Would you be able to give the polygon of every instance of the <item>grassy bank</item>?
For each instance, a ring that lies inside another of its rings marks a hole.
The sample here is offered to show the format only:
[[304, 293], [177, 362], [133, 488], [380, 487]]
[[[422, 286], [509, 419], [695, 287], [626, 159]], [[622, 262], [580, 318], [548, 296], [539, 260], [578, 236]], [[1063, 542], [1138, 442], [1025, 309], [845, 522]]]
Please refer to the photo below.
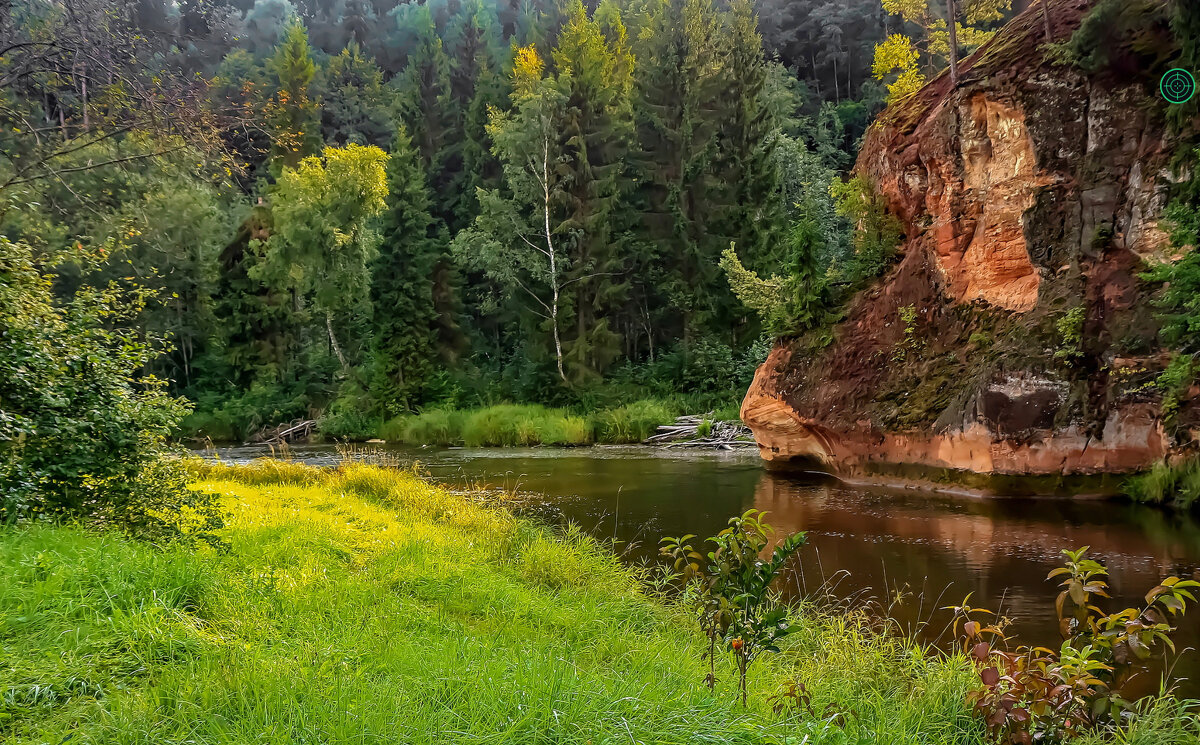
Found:
[[[816, 742], [974, 742], [977, 734], [961, 698], [972, 674], [962, 660], [931, 659], [906, 642], [877, 638], [851, 619], [814, 617], [780, 657], [755, 676], [750, 710], [743, 710], [732, 695], [733, 670], [725, 669], [716, 695], [702, 687], [701, 639], [681, 613], [645, 595], [634, 573], [618, 564], [612, 553], [578, 533], [558, 535], [448, 494], [412, 476], [359, 465], [331, 473], [277, 462], [238, 468], [213, 467], [200, 474], [200, 487], [222, 492], [231, 512], [228, 553], [165, 549], [72, 528], [30, 527], [6, 531], [0, 539], [2, 637], [0, 732], [17, 742], [61, 742], [74, 731], [76, 741], [132, 742], [631, 742], [801, 742], [806, 733]], [[818, 712], [831, 705], [849, 713], [845, 731], [824, 717], [774, 714], [768, 699], [791, 678], [806, 681]]]
[[[647, 399], [616, 407], [587, 412], [536, 405], [505, 404], [470, 410], [432, 409], [419, 414], [398, 417], [387, 422], [380, 428], [378, 436], [385, 440], [413, 445], [464, 445], [470, 447], [491, 447], [547, 445], [568, 446], [640, 443], [655, 432], [660, 425], [671, 423], [680, 415], [697, 412], [687, 407], [695, 403], [683, 397], [676, 399]], [[728, 404], [713, 411], [713, 420], [738, 420], [737, 404]]]
[[[198, 743], [723, 743], [979, 743], [981, 730], [963, 702], [974, 675], [965, 659], [932, 656], [906, 640], [878, 636], [863, 617], [803, 612], [784, 652], [761, 662], [752, 677], [750, 707], [743, 710], [734, 694], [735, 672], [722, 666], [715, 694], [703, 687], [702, 638], [685, 613], [646, 594], [637, 572], [621, 566], [609, 550], [577, 532], [555, 533], [433, 487], [412, 475], [358, 464], [329, 472], [275, 461], [240, 467], [196, 466], [197, 487], [221, 493], [230, 513], [226, 551], [164, 548], [70, 527], [23, 526], [0, 536], [0, 739], [13, 742]], [[1195, 741], [1182, 712], [1162, 710], [1127, 742], [1181, 743]], [[788, 681], [803, 682], [811, 696], [811, 710], [775, 712], [773, 699]]]
[[1169, 506], [1178, 509], [1189, 509], [1195, 506], [1200, 499], [1200, 458], [1194, 458], [1175, 464], [1157, 463], [1149, 471], [1130, 478], [1123, 485], [1123, 492], [1135, 501]]
[[[567, 446], [638, 443], [680, 415], [712, 412], [713, 420], [736, 421], [739, 417], [740, 393], [721, 395], [680, 395], [628, 399], [618, 395], [561, 406], [508, 403], [474, 407], [432, 406], [417, 414], [402, 415], [385, 421], [377, 414], [343, 406], [331, 406], [317, 419], [316, 434], [326, 440], [359, 441], [375, 438], [415, 445], [522, 446], [545, 445]], [[308, 410], [267, 402], [259, 408], [253, 403], [214, 409], [212, 402], [205, 402], [183, 421], [180, 435], [188, 439], [222, 442], [242, 441], [277, 424], [310, 417]]]

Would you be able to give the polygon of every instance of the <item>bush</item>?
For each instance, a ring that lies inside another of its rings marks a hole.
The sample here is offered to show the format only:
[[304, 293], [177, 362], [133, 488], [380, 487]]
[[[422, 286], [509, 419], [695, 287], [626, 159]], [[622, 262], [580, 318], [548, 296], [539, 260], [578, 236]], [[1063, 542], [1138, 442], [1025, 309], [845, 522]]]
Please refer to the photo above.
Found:
[[[0, 522], [8, 523], [45, 516], [55, 518], [118, 517], [127, 524], [148, 527], [164, 520], [153, 508], [188, 501], [180, 482], [158, 469], [168, 439], [189, 409], [184, 402], [167, 394], [165, 381], [140, 373], [164, 349], [161, 340], [122, 326], [143, 310], [149, 293], [137, 288], [82, 288], [64, 302], [54, 299], [51, 274], [36, 262], [30, 246], [0, 239]], [[162, 490], [164, 501], [147, 498], [153, 485]], [[106, 252], [103, 248], [82, 261], [96, 261]]]
[[355, 383], [347, 385], [317, 422], [317, 428], [322, 436], [338, 440], [364, 440], [374, 438], [381, 427], [381, 420], [374, 410], [374, 404], [360, 386]]

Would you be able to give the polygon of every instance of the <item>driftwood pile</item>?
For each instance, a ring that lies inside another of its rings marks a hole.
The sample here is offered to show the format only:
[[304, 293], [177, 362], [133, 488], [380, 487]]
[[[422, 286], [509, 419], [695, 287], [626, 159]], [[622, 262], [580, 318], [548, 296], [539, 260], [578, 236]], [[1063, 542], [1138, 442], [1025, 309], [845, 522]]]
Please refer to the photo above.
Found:
[[[705, 447], [728, 450], [740, 447], [750, 447], [756, 445], [751, 430], [738, 421], [713, 421], [710, 416], [693, 415], [678, 417], [673, 424], [659, 426], [656, 434], [646, 439], [645, 444], [663, 445], [669, 448], [680, 447]], [[701, 428], [707, 428], [707, 434], [701, 435]]]
[[283, 424], [271, 429], [261, 432], [254, 437], [253, 441], [263, 444], [279, 444], [309, 437], [312, 433], [316, 425], [316, 420], [310, 419], [295, 421], [287, 424]]

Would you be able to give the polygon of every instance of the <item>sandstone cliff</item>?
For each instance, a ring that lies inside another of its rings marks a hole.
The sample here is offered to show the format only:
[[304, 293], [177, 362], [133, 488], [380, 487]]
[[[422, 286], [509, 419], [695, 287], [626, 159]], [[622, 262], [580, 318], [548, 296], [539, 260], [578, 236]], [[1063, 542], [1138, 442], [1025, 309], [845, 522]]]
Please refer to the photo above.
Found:
[[[771, 461], [814, 461], [830, 471], [849, 474], [895, 470], [902, 466], [988, 474], [1089, 474], [1135, 470], [1164, 457], [1172, 445], [1163, 428], [1153, 379], [1167, 361], [1149, 300], [1154, 289], [1137, 279], [1146, 262], [1170, 260], [1171, 247], [1159, 222], [1173, 174], [1168, 164], [1176, 146], [1167, 133], [1163, 104], [1149, 72], [1164, 66], [1149, 43], [1113, 56], [1118, 62], [1097, 75], [1051, 62], [1044, 51], [1039, 3], [1021, 15], [963, 65], [962, 79], [955, 89], [944, 76], [901, 105], [886, 112], [867, 135], [856, 169], [874, 183], [907, 231], [898, 262], [872, 287], [854, 298], [828, 346], [804, 337], [780, 344], [761, 367], [743, 403], [742, 418], [755, 432], [763, 457]], [[1084, 0], [1053, 0], [1054, 34], [1064, 40], [1077, 28], [1089, 4]], [[1063, 336], [1074, 318], [1081, 334], [1078, 344]]]

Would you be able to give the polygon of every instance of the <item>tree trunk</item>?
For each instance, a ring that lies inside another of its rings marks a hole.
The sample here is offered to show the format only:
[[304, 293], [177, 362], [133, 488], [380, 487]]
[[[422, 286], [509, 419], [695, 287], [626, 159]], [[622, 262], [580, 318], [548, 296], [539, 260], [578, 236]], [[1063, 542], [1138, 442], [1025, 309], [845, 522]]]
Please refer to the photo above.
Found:
[[552, 301], [550, 313], [556, 356], [557, 371], [562, 381], [566, 383], [563, 361], [563, 355], [559, 331], [558, 318], [558, 309], [560, 289], [556, 263], [556, 254], [553, 242], [550, 221], [550, 194], [548, 176], [548, 158], [549, 133], [544, 134], [544, 148], [542, 165], [543, 173], [542, 183], [544, 194], [543, 212], [544, 216], [544, 231], [549, 261], [550, 275], [552, 290]]
[[1049, 0], [1042, 0], [1042, 10], [1044, 31], [1045, 43], [1052, 43], [1053, 37], [1049, 11]]
[[957, 86], [959, 80], [958, 61], [957, 34], [957, 9], [955, 0], [947, 0], [947, 23], [949, 34], [949, 61], [950, 75], [952, 86]]
[[333, 326], [332, 317], [332, 313], [326, 312], [326, 323], [329, 341], [331, 347], [343, 368], [344, 371], [349, 371], [350, 367], [336, 338]]

